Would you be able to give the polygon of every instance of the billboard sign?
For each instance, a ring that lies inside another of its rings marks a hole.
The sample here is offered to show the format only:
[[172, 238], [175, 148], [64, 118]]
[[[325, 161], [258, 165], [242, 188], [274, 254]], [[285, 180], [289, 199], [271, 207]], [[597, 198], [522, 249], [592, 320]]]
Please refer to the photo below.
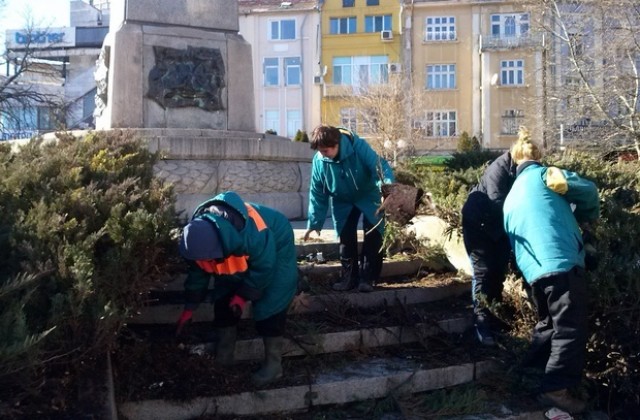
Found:
[[75, 27], [66, 27], [62, 28], [53, 28], [26, 30], [6, 30], [7, 49], [22, 49], [26, 48], [37, 49], [54, 48], [71, 47], [75, 46]]

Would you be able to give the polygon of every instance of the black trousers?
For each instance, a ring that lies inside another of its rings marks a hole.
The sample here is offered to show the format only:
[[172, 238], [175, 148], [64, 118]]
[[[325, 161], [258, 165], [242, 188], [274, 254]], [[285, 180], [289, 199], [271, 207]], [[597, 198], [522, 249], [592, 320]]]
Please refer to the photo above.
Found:
[[585, 362], [588, 328], [587, 287], [583, 269], [575, 266], [572, 270], [537, 280], [532, 284], [532, 298], [538, 313], [538, 322], [533, 330], [531, 347], [527, 359], [531, 365], [538, 361], [546, 361], [545, 373], [541, 385], [541, 391], [546, 392], [573, 387], [580, 383]]
[[[263, 320], [255, 321], [255, 327], [258, 334], [263, 337], [275, 337], [282, 336], [285, 330], [287, 314], [288, 308]], [[234, 294], [232, 293], [215, 301], [214, 306], [214, 326], [217, 328], [222, 328], [236, 326], [240, 322], [240, 317], [236, 317], [229, 306], [230, 301]]]
[[369, 284], [373, 284], [379, 279], [382, 268], [383, 258], [383, 254], [381, 250], [382, 244], [382, 235], [378, 229], [371, 230], [374, 226], [367, 219], [363, 217], [363, 227], [365, 234], [362, 248], [362, 252], [359, 259], [358, 250], [357, 231], [359, 219], [362, 213], [358, 208], [354, 207], [349, 215], [339, 236], [340, 246], [340, 256], [343, 272], [343, 276], [350, 276], [352, 280], [358, 279]]
[[505, 233], [496, 240], [473, 224], [463, 224], [463, 238], [466, 251], [470, 259], [473, 272], [472, 287], [472, 295], [474, 306], [474, 313], [477, 315], [485, 311], [485, 307], [479, 301], [479, 295], [485, 295], [488, 302], [500, 301], [502, 297], [503, 285], [509, 261], [511, 249], [509, 240]]

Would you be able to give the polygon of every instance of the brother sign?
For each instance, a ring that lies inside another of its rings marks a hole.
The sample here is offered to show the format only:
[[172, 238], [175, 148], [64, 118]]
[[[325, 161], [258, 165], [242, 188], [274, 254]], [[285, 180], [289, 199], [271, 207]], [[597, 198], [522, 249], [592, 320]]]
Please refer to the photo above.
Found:
[[35, 30], [30, 32], [22, 30], [7, 31], [8, 48], [12, 49], [19, 49], [27, 47], [35, 48], [60, 47], [67, 47], [75, 45], [75, 28], [51, 28], [43, 30]]

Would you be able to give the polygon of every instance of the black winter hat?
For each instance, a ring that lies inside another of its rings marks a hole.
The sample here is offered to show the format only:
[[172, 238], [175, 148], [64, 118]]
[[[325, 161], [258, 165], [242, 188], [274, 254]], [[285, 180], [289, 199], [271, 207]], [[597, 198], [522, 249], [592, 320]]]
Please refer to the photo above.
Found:
[[218, 229], [214, 223], [200, 218], [192, 220], [184, 229], [180, 239], [179, 248], [179, 252], [185, 259], [194, 260], [210, 260], [223, 258], [223, 253], [222, 246]]

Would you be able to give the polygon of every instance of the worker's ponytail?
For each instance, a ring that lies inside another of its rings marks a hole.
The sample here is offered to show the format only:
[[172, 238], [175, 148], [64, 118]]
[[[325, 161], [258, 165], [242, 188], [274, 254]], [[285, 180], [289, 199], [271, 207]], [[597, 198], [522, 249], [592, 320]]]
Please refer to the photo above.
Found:
[[531, 141], [531, 136], [527, 127], [521, 126], [518, 132], [518, 139], [511, 148], [511, 153], [513, 161], [518, 164], [528, 160], [533, 160], [538, 161], [542, 158], [542, 154], [537, 144]]

